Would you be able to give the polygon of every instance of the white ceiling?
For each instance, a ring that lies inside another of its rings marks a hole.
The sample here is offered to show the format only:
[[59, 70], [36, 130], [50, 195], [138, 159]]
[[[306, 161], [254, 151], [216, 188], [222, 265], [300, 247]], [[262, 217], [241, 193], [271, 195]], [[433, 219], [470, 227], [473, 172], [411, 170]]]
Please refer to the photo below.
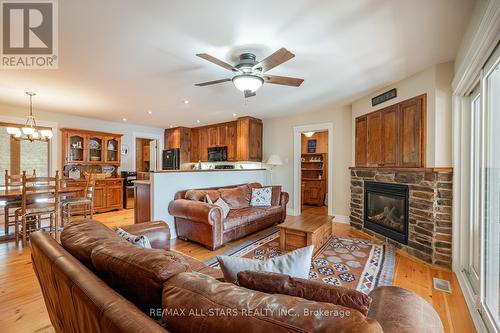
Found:
[[[25, 91], [32, 90], [40, 94], [34, 100], [35, 108], [117, 121], [125, 117], [132, 123], [163, 127], [171, 125], [195, 126], [198, 118], [202, 124], [232, 119], [233, 113], [269, 118], [294, 113], [313, 111], [326, 106], [349, 102], [354, 98], [401, 79], [435, 64], [453, 60], [474, 4], [474, 0], [292, 0], [256, 0], [252, 1], [196, 0], [171, 1], [159, 0], [60, 0], [59, 5], [59, 70], [0, 70], [0, 104], [27, 105]], [[194, 87], [194, 83], [230, 77], [231, 72], [196, 57], [196, 53], [205, 52], [232, 63], [241, 51], [253, 51], [260, 60], [281, 47], [285, 47], [297, 55], [293, 60], [273, 69], [268, 73], [305, 78], [304, 84], [298, 88], [266, 84], [246, 104], [242, 95], [230, 82], [211, 87]]]

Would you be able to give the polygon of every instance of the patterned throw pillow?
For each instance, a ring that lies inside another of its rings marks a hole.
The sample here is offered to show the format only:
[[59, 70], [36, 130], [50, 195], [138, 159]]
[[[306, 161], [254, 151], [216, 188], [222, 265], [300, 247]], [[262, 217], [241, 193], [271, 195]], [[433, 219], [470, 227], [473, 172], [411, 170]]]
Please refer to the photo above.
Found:
[[250, 205], [256, 207], [271, 206], [272, 191], [272, 187], [265, 187], [261, 188], [252, 188], [252, 195]]
[[207, 193], [205, 196], [205, 203], [212, 204], [213, 204], [213, 202], [209, 195]]
[[230, 209], [229, 205], [221, 198], [220, 198], [214, 203], [213, 204], [218, 206], [222, 208], [223, 214], [223, 218], [226, 218], [229, 213]]
[[143, 248], [151, 249], [151, 245], [149, 240], [145, 235], [139, 236], [131, 234], [120, 228], [117, 228], [116, 232], [118, 235], [134, 245], [138, 247]]

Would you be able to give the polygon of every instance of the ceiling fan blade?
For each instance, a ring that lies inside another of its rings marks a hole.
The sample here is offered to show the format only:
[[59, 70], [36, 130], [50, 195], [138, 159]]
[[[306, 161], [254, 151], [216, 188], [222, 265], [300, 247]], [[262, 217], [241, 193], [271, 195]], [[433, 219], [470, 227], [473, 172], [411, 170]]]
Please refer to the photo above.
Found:
[[282, 48], [277, 51], [266, 58], [255, 65], [254, 64], [253, 69], [260, 68], [262, 68], [262, 73], [266, 72], [275, 67], [295, 57], [295, 55], [286, 49]]
[[225, 79], [223, 79], [211, 81], [200, 83], [195, 84], [195, 86], [201, 86], [199, 87], [206, 86], [221, 83], [229, 81], [231, 81], [230, 77]]
[[256, 92], [252, 92], [251, 90], [245, 90], [244, 93], [245, 98], [247, 98], [251, 97], [256, 96]]
[[301, 85], [304, 80], [304, 79], [295, 78], [291, 77], [277, 76], [266, 75], [265, 77], [266, 79], [266, 83], [269, 83], [282, 85], [293, 86], [297, 87]]
[[239, 72], [239, 70], [233, 66], [208, 54], [204, 53], [200, 53], [202, 54], [196, 54], [196, 56], [213, 63], [215, 64], [231, 71]]

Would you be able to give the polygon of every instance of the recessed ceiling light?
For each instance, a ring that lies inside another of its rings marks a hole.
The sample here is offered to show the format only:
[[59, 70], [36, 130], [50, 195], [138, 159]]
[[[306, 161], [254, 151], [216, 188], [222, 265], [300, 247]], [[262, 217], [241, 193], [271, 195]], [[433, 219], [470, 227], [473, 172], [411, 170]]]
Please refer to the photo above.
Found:
[[189, 104], [189, 100], [184, 100], [183, 103], [185, 104]]
[[173, 128], [173, 125], [168, 126], [171, 128]]
[[199, 125], [200, 121], [200, 120], [196, 120], [196, 121]]
[[122, 118], [122, 121], [125, 122], [127, 121], [127, 118]]
[[150, 115], [152, 114], [152, 111], [151, 112], [150, 110], [146, 112]]
[[233, 113], [233, 117], [236, 117], [238, 115], [235, 113]]

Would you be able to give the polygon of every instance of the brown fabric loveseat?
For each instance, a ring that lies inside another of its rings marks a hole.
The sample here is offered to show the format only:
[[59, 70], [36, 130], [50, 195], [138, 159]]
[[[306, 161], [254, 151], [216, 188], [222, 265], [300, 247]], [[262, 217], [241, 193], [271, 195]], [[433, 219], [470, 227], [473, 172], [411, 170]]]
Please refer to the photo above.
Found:
[[[276, 223], [282, 223], [286, 217], [286, 205], [288, 201], [288, 193], [281, 191], [281, 186], [272, 186], [271, 207], [250, 207], [252, 188], [259, 188], [263, 186], [258, 182], [228, 187], [185, 190], [178, 192], [169, 206], [169, 214], [174, 216], [177, 235], [180, 239], [193, 241], [204, 245], [209, 249], [214, 250], [229, 242], [266, 228]], [[207, 194], [214, 203], [219, 198], [223, 199], [231, 209], [227, 217], [223, 218], [222, 209], [215, 205], [206, 203], [205, 198]]]

